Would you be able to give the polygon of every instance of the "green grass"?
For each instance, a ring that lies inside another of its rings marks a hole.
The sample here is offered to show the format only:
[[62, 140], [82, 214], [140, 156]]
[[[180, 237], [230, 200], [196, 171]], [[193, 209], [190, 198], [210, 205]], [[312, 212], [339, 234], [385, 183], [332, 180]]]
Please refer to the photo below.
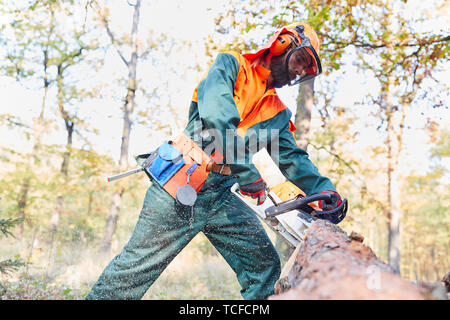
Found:
[[[21, 244], [3, 239], [0, 243], [1, 247], [7, 249], [2, 251], [1, 256], [20, 252], [21, 258], [29, 260], [28, 267], [23, 267], [9, 275], [0, 275], [0, 300], [73, 300], [84, 299], [103, 270], [113, 257], [121, 250], [126, 241], [115, 241], [111, 254], [100, 257], [97, 252], [97, 248], [85, 248], [75, 245], [65, 245], [59, 244], [53, 249], [54, 255], [49, 259], [49, 250], [44, 243], [36, 243], [30, 255], [30, 245], [25, 241]], [[187, 299], [187, 300], [206, 299], [225, 300], [241, 299], [240, 288], [234, 273], [223, 258], [212, 246], [203, 234], [198, 234], [188, 245], [169, 265], [144, 296], [143, 299], [154, 300]]]

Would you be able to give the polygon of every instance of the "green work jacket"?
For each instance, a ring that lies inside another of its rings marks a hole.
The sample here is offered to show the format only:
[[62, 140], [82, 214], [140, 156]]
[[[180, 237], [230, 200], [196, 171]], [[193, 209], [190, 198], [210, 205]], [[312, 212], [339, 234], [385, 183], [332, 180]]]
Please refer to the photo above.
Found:
[[[224, 156], [224, 163], [228, 164], [233, 174], [237, 176], [239, 184], [244, 185], [258, 180], [261, 176], [251, 160], [254, 153], [265, 147], [274, 161], [278, 166], [285, 177], [308, 195], [327, 190], [337, 191], [329, 179], [321, 175], [316, 167], [311, 161], [306, 151], [297, 146], [292, 132], [295, 128], [290, 120], [292, 113], [281, 101], [276, 93], [275, 89], [266, 90], [266, 83], [270, 71], [235, 52], [228, 52], [219, 54], [207, 73], [195, 90], [189, 111], [189, 120], [184, 132], [211, 154], [220, 144], [221, 152]], [[209, 132], [214, 134], [205, 134], [205, 129]], [[239, 155], [234, 154], [237, 150]]]

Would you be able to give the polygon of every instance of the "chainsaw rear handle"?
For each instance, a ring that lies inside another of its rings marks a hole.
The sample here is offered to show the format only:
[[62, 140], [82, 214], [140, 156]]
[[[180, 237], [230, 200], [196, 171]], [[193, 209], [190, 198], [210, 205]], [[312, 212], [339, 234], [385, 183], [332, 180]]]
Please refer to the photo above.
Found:
[[[293, 200], [289, 200], [267, 208], [265, 211], [265, 213], [268, 218], [276, 216], [290, 211], [295, 210], [301, 209], [302, 206], [307, 205], [312, 202], [323, 200], [328, 204], [330, 204], [332, 200], [332, 195], [328, 193], [324, 193], [322, 194], [317, 194], [305, 197], [300, 197]], [[343, 199], [340, 205], [334, 209], [328, 211], [320, 212], [322, 214], [332, 215], [347, 207], [347, 199]]]

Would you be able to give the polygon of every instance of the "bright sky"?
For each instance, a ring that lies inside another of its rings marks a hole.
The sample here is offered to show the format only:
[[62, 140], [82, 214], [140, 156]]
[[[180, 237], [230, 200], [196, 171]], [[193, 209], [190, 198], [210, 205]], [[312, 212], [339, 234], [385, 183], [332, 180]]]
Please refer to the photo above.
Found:
[[[217, 0], [165, 1], [158, 0], [151, 3], [151, 11], [143, 3], [140, 31], [144, 33], [151, 28], [158, 32], [162, 32], [198, 43], [213, 30], [213, 15], [225, 2]], [[100, 100], [87, 102], [80, 109], [80, 113], [99, 130], [100, 135], [90, 135], [89, 139], [99, 152], [112, 155], [116, 160], [119, 155], [122, 121], [119, 101], [112, 96]], [[0, 104], [0, 113], [11, 113], [27, 123], [39, 113], [43, 92], [25, 88], [21, 83], [13, 82], [10, 78], [0, 77], [0, 93], [2, 97]], [[350, 64], [336, 75], [340, 77], [335, 103], [352, 108], [358, 108], [359, 117], [370, 117], [368, 108], [361, 106], [353, 106], [355, 102], [378, 86], [377, 81], [362, 74]], [[421, 173], [427, 168], [428, 160], [426, 156], [427, 136], [419, 130], [408, 130], [405, 137], [406, 149], [406, 166]], [[130, 143], [130, 154], [134, 155], [152, 150], [166, 137], [158, 132], [150, 132], [143, 126], [136, 125], [133, 130]], [[169, 88], [174, 91], [170, 93], [173, 104], [187, 108], [199, 74], [191, 73], [180, 79], [174, 76], [170, 80]], [[114, 50], [110, 50], [105, 54], [104, 67], [92, 77], [87, 74], [85, 80], [94, 83], [105, 82], [123, 75], [123, 65]], [[112, 21], [117, 21], [116, 30], [130, 30], [132, 10], [123, 0], [110, 1], [112, 10]], [[20, 134], [3, 127], [0, 131], [0, 143], [5, 146], [30, 151], [30, 144]], [[362, 126], [354, 128], [360, 132], [361, 137], [359, 145], [354, 145], [355, 149], [363, 148], [370, 144], [379, 144], [380, 140], [372, 128]], [[298, 87], [279, 89], [280, 98], [295, 112], [295, 98]], [[424, 117], [412, 109], [408, 116], [408, 121], [414, 129], [423, 126]], [[201, 48], [199, 51], [186, 52], [182, 55], [188, 64], [194, 61], [202, 61], [204, 52]], [[58, 120], [59, 133], [48, 137], [48, 143], [66, 143], [61, 120]], [[435, 113], [434, 118], [440, 118], [441, 123], [450, 125], [448, 110], [429, 110]], [[152, 69], [144, 63], [139, 71], [143, 75], [152, 74]], [[417, 10], [424, 6], [417, 0], [413, 8]], [[151, 82], [142, 82], [143, 88], [152, 88]], [[448, 75], [438, 75], [444, 82], [449, 80]], [[124, 95], [124, 88], [119, 88], [117, 93], [120, 97]], [[79, 139], [75, 138], [75, 146], [81, 147]], [[317, 118], [317, 110], [312, 117]], [[154, 78], [146, 76], [147, 81]], [[173, 64], [183, 62], [176, 60]]]

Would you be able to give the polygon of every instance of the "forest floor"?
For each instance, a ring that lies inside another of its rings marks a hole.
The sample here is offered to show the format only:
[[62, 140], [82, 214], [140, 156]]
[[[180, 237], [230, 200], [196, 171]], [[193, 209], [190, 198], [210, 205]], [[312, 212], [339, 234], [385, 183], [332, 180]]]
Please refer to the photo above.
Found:
[[[30, 264], [6, 275], [0, 275], [0, 300], [75, 300], [84, 299], [110, 260], [121, 250], [122, 246], [115, 242], [111, 254], [100, 257], [95, 248], [79, 250], [80, 248], [59, 246], [54, 258], [49, 263], [48, 251], [38, 247], [34, 253]], [[171, 263], [143, 297], [144, 300], [186, 299], [201, 300], [213, 299], [220, 300], [231, 300], [242, 299], [240, 292], [240, 286], [233, 272], [221, 255], [216, 252], [203, 235], [199, 234]], [[18, 250], [14, 246], [10, 247], [12, 251]], [[7, 245], [3, 239], [1, 246]]]

